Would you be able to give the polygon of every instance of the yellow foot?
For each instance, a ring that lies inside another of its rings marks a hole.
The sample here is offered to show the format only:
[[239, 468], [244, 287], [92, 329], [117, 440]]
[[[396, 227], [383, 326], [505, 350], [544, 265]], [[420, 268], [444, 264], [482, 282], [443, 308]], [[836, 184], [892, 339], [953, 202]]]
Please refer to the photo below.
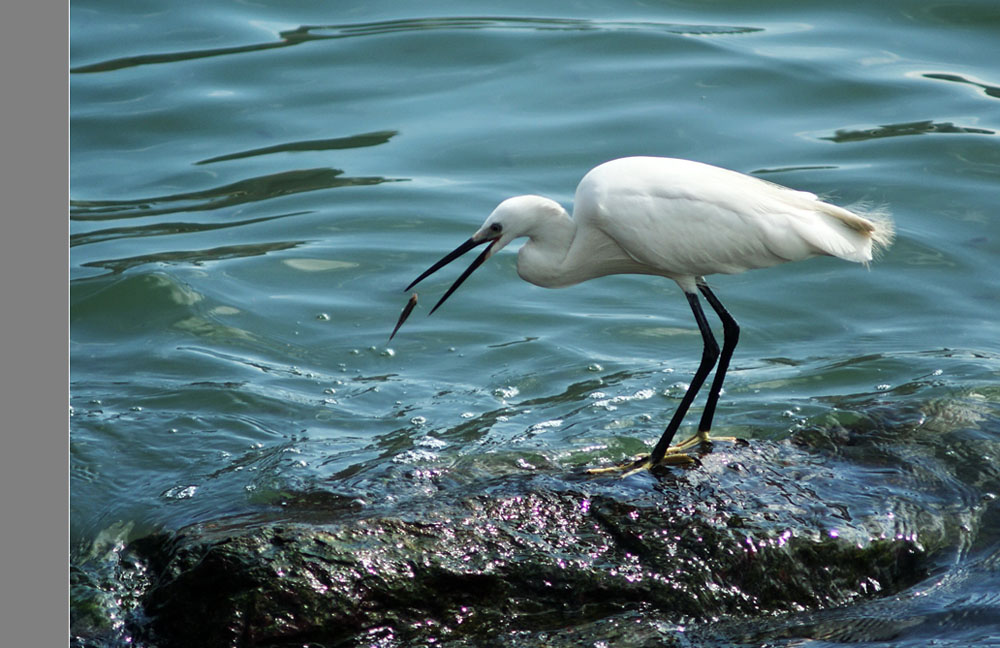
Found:
[[624, 477], [662, 465], [685, 465], [699, 462], [691, 456], [684, 451], [703, 444], [710, 444], [714, 442], [729, 442], [748, 446], [747, 440], [736, 437], [711, 437], [708, 431], [699, 431], [684, 441], [667, 449], [663, 458], [658, 462], [654, 463], [648, 455], [642, 456], [631, 462], [615, 466], [587, 469], [587, 474], [594, 474], [620, 473]]
[[682, 452], [696, 446], [703, 444], [710, 444], [714, 442], [726, 442], [744, 445], [749, 445], [745, 439], [729, 436], [710, 436], [710, 431], [698, 431], [692, 436], [676, 445], [668, 447], [666, 454]]
[[585, 471], [589, 474], [621, 473], [621, 477], [625, 477], [646, 470], [650, 470], [656, 466], [663, 465], [684, 465], [698, 463], [696, 459], [682, 452], [667, 453], [659, 462], [654, 463], [648, 455], [642, 456], [631, 462], [619, 465], [599, 468], [592, 468]]

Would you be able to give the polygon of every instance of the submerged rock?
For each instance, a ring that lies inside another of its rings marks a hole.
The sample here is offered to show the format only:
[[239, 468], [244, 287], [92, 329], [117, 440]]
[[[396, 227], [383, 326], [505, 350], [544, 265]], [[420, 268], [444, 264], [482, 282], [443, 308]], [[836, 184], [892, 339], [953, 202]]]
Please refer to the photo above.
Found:
[[[924, 578], [940, 537], [919, 538], [919, 510], [903, 521], [887, 508], [876, 512], [875, 501], [884, 502], [877, 483], [840, 480], [838, 463], [816, 458], [795, 445], [758, 442], [751, 448], [718, 448], [694, 468], [618, 479], [536, 472], [444, 485], [434, 494], [358, 511], [320, 492], [285, 499], [287, 506], [254, 517], [218, 521], [143, 540], [131, 548], [156, 577], [143, 602], [148, 620], [135, 628], [144, 645], [165, 647], [415, 645], [572, 645], [607, 640], [617, 646], [680, 641], [685, 627], [710, 620], [747, 618], [828, 608], [898, 592]], [[416, 477], [401, 470], [399, 482]]]

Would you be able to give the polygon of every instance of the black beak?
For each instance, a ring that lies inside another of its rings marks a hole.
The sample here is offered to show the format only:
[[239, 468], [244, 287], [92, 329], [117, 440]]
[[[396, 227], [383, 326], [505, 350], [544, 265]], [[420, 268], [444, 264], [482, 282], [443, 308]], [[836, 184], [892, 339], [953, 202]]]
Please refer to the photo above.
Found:
[[429, 268], [410, 284], [404, 291], [408, 291], [419, 282], [475, 247], [489, 242], [489, 244], [446, 292], [428, 314], [432, 314], [468, 277], [475, 270], [486, 260], [494, 244], [498, 239], [485, 239], [478, 241], [471, 238]]

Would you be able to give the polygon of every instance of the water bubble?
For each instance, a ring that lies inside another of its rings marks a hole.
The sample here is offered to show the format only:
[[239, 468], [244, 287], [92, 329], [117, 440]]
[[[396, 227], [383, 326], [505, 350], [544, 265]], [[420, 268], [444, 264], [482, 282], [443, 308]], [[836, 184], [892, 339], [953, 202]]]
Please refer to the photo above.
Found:
[[448, 443], [435, 437], [425, 436], [414, 440], [414, 444], [418, 446], [435, 449], [441, 449], [447, 447]]
[[588, 366], [586, 370], [593, 372], [598, 372], [603, 371], [603, 369], [602, 365], [595, 363]]
[[186, 486], [176, 486], [169, 489], [162, 494], [163, 497], [170, 499], [187, 499], [193, 497], [198, 487], [193, 485]]
[[504, 399], [512, 398], [516, 396], [520, 393], [518, 388], [513, 386], [504, 387], [495, 389], [493, 393], [496, 397]]
[[320, 313], [316, 315], [316, 319], [320, 321], [330, 321], [330, 315], [326, 313]]
[[529, 432], [537, 432], [543, 430], [562, 426], [564, 420], [558, 419], [554, 419], [534, 424], [529, 428]]
[[429, 462], [437, 459], [437, 455], [434, 453], [426, 450], [412, 449], [398, 454], [393, 457], [392, 462], [397, 463], [410, 464], [420, 462]]

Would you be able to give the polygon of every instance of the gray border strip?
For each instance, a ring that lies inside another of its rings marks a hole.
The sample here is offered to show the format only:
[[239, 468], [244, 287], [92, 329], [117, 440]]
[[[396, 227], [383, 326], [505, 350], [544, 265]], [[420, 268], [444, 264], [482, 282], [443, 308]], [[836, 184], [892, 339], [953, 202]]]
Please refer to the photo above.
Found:
[[44, 0], [30, 3], [5, 3], [0, 12], [0, 76], [3, 92], [3, 109], [0, 118], [0, 302], [3, 310], [0, 328], [0, 507], [3, 527], [0, 536], [0, 626], [5, 646], [60, 646], [68, 643], [68, 225], [68, 4]]

